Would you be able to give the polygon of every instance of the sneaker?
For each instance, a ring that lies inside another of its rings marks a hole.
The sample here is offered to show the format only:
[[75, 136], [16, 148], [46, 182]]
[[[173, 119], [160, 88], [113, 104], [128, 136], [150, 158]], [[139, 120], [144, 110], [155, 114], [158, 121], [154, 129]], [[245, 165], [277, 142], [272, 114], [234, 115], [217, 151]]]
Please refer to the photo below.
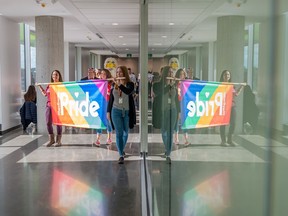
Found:
[[166, 162], [167, 164], [171, 164], [171, 160], [170, 156], [167, 156], [166, 158]]
[[224, 147], [228, 147], [228, 144], [225, 142], [221, 142], [221, 144], [220, 145]]
[[100, 147], [101, 143], [99, 142], [101, 141], [97, 139], [95, 143], [92, 143], [98, 147]]
[[190, 145], [190, 144], [187, 140], [184, 144], [184, 146], [186, 146]]
[[231, 146], [235, 147], [237, 145], [231, 140], [226, 142]]
[[107, 139], [107, 140], [106, 144], [109, 145], [113, 144], [112, 143], [112, 140], [111, 139]]
[[121, 156], [118, 161], [118, 164], [124, 164], [124, 158], [125, 157]]

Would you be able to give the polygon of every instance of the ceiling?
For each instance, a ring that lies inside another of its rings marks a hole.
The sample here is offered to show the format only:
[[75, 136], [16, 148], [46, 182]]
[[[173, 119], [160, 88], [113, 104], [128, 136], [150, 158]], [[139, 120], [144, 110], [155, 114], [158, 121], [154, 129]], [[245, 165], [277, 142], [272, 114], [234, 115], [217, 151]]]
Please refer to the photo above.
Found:
[[[0, 0], [0, 14], [5, 17], [20, 23], [21, 22], [28, 24], [34, 28], [35, 24], [35, 16], [45, 15], [60, 16], [64, 18], [64, 41], [74, 43], [78, 46], [86, 47], [100, 54], [109, 54], [113, 53], [120, 54], [132, 53], [135, 54], [139, 53], [139, 20], [140, 2], [145, 0], [24, 0]], [[270, 16], [271, 0], [146, 0], [148, 3], [148, 43], [149, 53], [157, 54], [178, 53], [184, 52], [192, 47], [199, 46], [205, 42], [216, 41], [217, 17], [228, 15], [240, 15], [245, 16], [246, 25], [257, 22]], [[239, 7], [234, 1], [246, 2]], [[41, 3], [45, 3], [45, 7], [41, 7]]]

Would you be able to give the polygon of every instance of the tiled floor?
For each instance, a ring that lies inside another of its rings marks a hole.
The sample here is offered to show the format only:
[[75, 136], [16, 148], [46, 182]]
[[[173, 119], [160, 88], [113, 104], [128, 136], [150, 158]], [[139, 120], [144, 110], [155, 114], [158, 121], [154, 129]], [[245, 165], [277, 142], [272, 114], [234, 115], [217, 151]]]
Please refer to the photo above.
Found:
[[[110, 215], [141, 215], [142, 200], [141, 182], [144, 178], [141, 172], [141, 164], [144, 160], [140, 156], [140, 141], [137, 129], [130, 133], [126, 149], [125, 164], [121, 166], [117, 162], [119, 156], [114, 142], [111, 146], [105, 144], [106, 138], [105, 133], [101, 137], [101, 147], [92, 146], [96, 134], [90, 133], [71, 134], [68, 130], [63, 136], [63, 147], [46, 147], [48, 135], [21, 135], [20, 131], [15, 131], [1, 137], [0, 154], [0, 215], [10, 216], [19, 215]], [[267, 178], [271, 156], [277, 162], [275, 172], [273, 176], [278, 186], [272, 189], [275, 194], [277, 216], [284, 216], [288, 211], [285, 201], [288, 195], [286, 187], [288, 178], [286, 173], [288, 156], [288, 144], [273, 140], [271, 141], [259, 135], [240, 135], [235, 137], [236, 147], [221, 147], [219, 134], [189, 134], [190, 146], [184, 146], [183, 136], [180, 135], [180, 145], [173, 145], [173, 150], [171, 156], [172, 164], [168, 165], [163, 157], [164, 149], [160, 134], [155, 132], [148, 135], [147, 177], [147, 191], [152, 215], [239, 216], [247, 215], [256, 216], [268, 215], [265, 207], [268, 195]]]

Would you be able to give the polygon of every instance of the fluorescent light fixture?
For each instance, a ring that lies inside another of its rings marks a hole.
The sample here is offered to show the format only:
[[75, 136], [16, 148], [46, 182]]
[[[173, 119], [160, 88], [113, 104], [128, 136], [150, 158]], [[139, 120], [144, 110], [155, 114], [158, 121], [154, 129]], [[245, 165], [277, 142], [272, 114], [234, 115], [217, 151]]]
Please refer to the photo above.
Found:
[[125, 37], [121, 35], [117, 37], [122, 38]]
[[167, 38], [167, 36], [165, 35], [163, 35], [162, 38]]
[[128, 44], [124, 43], [121, 45], [125, 45], [124, 46]]
[[153, 45], [157, 46], [161, 46], [163, 44], [161, 43], [154, 43]]
[[112, 25], [116, 26], [120, 24], [117, 23], [112, 23]]
[[129, 50], [127, 47], [125, 50]]
[[170, 26], [175, 25], [175, 23], [171, 22], [169, 24]]

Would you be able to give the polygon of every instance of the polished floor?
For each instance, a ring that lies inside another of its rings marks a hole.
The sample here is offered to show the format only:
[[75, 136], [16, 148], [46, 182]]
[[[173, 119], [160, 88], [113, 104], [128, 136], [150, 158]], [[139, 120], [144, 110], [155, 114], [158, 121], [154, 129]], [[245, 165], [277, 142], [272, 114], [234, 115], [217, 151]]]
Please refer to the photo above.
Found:
[[[239, 135], [235, 136], [236, 147], [220, 147], [220, 138], [218, 133], [199, 133], [189, 134], [190, 146], [184, 146], [183, 138], [180, 134], [180, 145], [174, 145], [171, 156], [172, 164], [167, 164], [163, 156], [164, 150], [159, 131], [153, 130], [149, 125], [148, 147], [149, 151], [147, 157], [140, 157], [139, 127], [130, 132], [126, 150], [125, 164], [120, 166], [117, 162], [118, 158], [115, 142], [110, 146], [105, 144], [105, 133], [101, 138], [101, 147], [92, 146], [96, 134], [90, 130], [81, 130], [76, 132], [67, 129], [63, 137], [63, 146], [47, 148], [48, 136], [37, 134], [23, 134], [21, 130], [12, 131], [0, 137], [0, 215], [7, 216], [26, 216], [34, 215], [38, 216], [71, 215], [128, 215], [142, 216], [144, 207], [147, 215], [174, 216], [182, 215], [205, 216], [261, 216], [266, 215], [281, 216], [287, 215], [288, 209], [287, 205], [288, 195], [287, 188], [288, 136], [270, 141], [262, 135]], [[143, 201], [145, 192], [147, 196], [147, 206]], [[142, 163], [147, 172], [141, 172]], [[272, 210], [266, 207], [274, 202]], [[146, 179], [144, 187], [143, 191], [143, 179]]]

